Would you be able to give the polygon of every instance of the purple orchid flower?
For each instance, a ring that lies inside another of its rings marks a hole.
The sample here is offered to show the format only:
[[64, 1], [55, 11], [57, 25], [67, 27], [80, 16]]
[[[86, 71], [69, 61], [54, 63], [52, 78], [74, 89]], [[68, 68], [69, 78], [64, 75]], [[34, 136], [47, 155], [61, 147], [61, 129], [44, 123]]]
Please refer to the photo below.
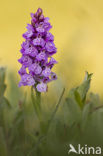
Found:
[[50, 23], [49, 24], [49, 19], [48, 17], [44, 17], [43, 12], [41, 8], [39, 8], [36, 13], [31, 13], [31, 24], [28, 24], [27, 26], [27, 30], [23, 35], [25, 41], [22, 43], [20, 53], [21, 51], [22, 57], [18, 60], [22, 65], [18, 73], [20, 74], [21, 78], [21, 80], [19, 84], [19, 87], [24, 86], [34, 86], [35, 89], [39, 92], [46, 92], [48, 87], [47, 88], [47, 83], [57, 79], [57, 77], [55, 73], [51, 71], [53, 66], [58, 62], [51, 56], [56, 53], [57, 50], [54, 43], [54, 37], [49, 31], [52, 27]]

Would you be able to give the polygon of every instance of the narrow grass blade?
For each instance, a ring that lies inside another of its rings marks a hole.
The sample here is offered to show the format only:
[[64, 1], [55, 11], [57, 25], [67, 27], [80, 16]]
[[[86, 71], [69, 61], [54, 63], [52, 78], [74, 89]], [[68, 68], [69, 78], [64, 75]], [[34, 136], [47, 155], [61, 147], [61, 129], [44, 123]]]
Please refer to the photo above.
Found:
[[59, 99], [55, 109], [51, 116], [50, 120], [48, 122], [48, 128], [46, 129], [49, 129], [50, 125], [53, 120], [58, 109], [60, 104], [65, 91], [65, 88], [64, 88]]

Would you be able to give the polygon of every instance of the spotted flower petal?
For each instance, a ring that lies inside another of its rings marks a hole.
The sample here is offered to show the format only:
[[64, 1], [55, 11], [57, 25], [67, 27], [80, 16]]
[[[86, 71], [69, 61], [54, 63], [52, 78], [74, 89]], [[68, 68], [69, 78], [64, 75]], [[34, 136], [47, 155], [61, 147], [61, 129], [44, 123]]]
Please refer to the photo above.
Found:
[[22, 65], [22, 66], [18, 72], [19, 73], [21, 77], [21, 82], [20, 80], [19, 86], [34, 86], [35, 84], [35, 89], [39, 92], [46, 92], [47, 90], [47, 84], [53, 80], [54, 80], [57, 78], [56, 74], [51, 71], [52, 67], [58, 62], [51, 56], [57, 52], [54, 42], [54, 37], [49, 31], [52, 27], [49, 21], [49, 19], [48, 17], [44, 17], [43, 12], [41, 8], [38, 8], [37, 12], [35, 13], [31, 13], [31, 24], [27, 24], [27, 30], [23, 35], [25, 41], [22, 43], [20, 53], [21, 51], [22, 57], [18, 60]]
[[47, 90], [47, 84], [46, 84], [42, 82], [43, 83], [38, 84], [36, 87], [38, 92], [46, 92]]
[[24, 86], [33, 86], [35, 83], [35, 81], [32, 76], [28, 74], [25, 74], [21, 76], [21, 81], [19, 83], [19, 87]]

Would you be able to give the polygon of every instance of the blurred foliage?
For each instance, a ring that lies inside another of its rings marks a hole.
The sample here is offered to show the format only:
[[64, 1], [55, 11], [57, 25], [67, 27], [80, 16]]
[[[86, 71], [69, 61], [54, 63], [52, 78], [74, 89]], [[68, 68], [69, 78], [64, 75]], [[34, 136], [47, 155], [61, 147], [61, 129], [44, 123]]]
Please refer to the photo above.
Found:
[[[16, 84], [16, 80], [12, 75], [10, 90], [7, 98], [5, 95], [6, 88], [5, 79], [5, 68], [0, 68], [0, 156], [49, 156], [68, 156], [69, 144], [71, 144], [75, 146], [79, 144], [84, 145], [86, 144], [93, 147], [100, 146], [100, 148], [103, 144], [103, 102], [100, 100], [98, 95], [91, 93], [87, 94], [89, 89], [92, 75], [86, 72], [84, 80], [81, 84], [75, 88], [71, 89], [68, 94], [63, 97], [65, 89], [62, 90], [59, 99], [57, 95], [56, 101], [58, 101], [56, 105], [54, 105], [50, 110], [48, 101], [44, 101], [43, 98], [47, 98], [42, 96], [41, 101], [40, 115], [38, 119], [38, 110], [35, 106], [38, 101], [34, 99], [35, 97], [35, 93], [32, 89], [31, 96], [27, 97], [27, 93], [25, 93], [16, 87], [17, 83]], [[45, 104], [47, 108], [45, 111]], [[70, 155], [72, 156], [72, 152]], [[40, 98], [40, 96], [37, 97]], [[13, 98], [13, 100], [10, 99]], [[14, 104], [13, 102], [14, 99]]]

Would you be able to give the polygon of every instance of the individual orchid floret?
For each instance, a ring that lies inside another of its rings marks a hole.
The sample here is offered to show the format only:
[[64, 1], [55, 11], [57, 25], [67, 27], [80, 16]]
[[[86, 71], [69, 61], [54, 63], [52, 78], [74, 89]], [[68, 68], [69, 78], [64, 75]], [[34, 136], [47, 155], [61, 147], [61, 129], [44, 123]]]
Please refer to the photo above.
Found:
[[25, 74], [21, 76], [21, 80], [19, 84], [20, 88], [22, 86], [28, 86], [26, 85], [30, 86], [33, 86], [35, 84], [35, 80], [33, 78], [30, 74]]
[[31, 24], [27, 24], [27, 30], [23, 35], [25, 41], [22, 43], [20, 53], [21, 51], [22, 57], [18, 60], [20, 64], [21, 62], [22, 67], [20, 69], [18, 73], [19, 73], [21, 77], [21, 82], [20, 80], [19, 86], [33, 86], [37, 92], [46, 92], [48, 87], [47, 84], [53, 80], [56, 80], [57, 78], [56, 74], [53, 72], [52, 71], [53, 66], [58, 63], [57, 62], [52, 56], [57, 52], [57, 50], [54, 43], [54, 37], [49, 31], [52, 27], [50, 23], [49, 24], [49, 19], [48, 17], [44, 17], [43, 12], [41, 8], [39, 8], [36, 13], [31, 13]]
[[42, 82], [36, 86], [37, 90], [40, 92], [46, 92], [47, 90], [47, 84]]

